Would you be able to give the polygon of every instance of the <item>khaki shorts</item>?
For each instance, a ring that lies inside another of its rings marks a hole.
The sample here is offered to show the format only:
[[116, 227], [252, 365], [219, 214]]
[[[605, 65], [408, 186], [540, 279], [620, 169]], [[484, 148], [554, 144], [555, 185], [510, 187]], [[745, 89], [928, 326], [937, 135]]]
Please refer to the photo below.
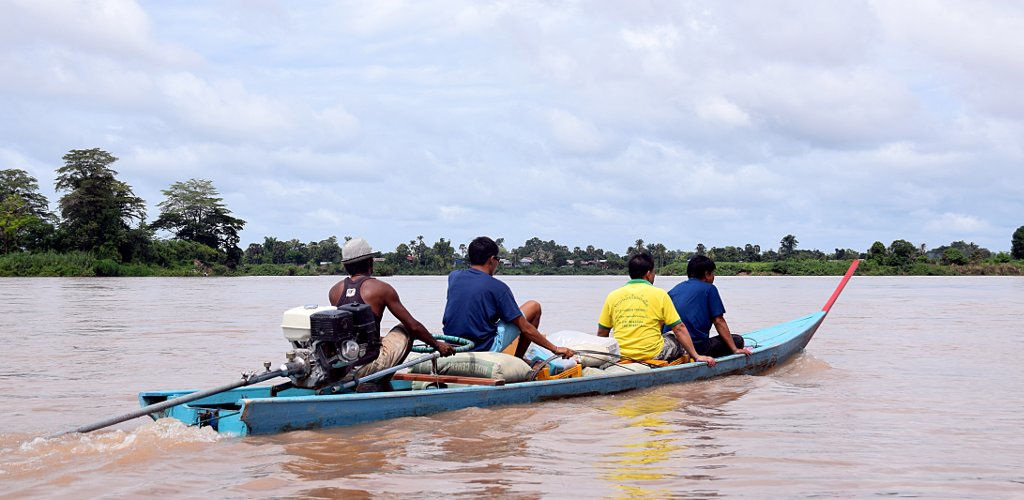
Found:
[[355, 372], [356, 377], [362, 377], [397, 365], [406, 359], [411, 349], [412, 343], [412, 337], [407, 333], [402, 325], [399, 324], [392, 328], [390, 332], [381, 339], [381, 344], [379, 356], [371, 363], [358, 368]]

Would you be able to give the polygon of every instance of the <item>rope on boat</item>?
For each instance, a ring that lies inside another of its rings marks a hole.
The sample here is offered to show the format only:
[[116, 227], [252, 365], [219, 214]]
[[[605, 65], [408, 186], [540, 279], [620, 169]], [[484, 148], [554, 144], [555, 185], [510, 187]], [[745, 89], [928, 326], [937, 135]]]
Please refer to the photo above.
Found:
[[209, 424], [211, 421], [232, 416], [240, 414], [242, 410], [238, 410], [227, 413], [221, 414], [209, 414], [206, 419], [202, 418], [198, 419], [196, 423], [189, 424], [188, 427], [201, 427], [205, 424]]
[[[475, 343], [468, 339], [454, 336], [439, 334], [432, 334], [433, 338], [449, 343], [455, 344], [459, 345], [454, 350], [456, 353], [472, 351], [475, 347]], [[432, 346], [422, 345], [414, 345], [411, 350], [418, 353], [430, 353], [436, 351]]]

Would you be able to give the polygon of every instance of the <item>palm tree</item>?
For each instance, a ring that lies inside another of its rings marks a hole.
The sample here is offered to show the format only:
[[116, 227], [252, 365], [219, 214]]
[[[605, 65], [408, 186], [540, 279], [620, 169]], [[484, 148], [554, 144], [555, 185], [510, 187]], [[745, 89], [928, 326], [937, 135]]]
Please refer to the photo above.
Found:
[[646, 247], [654, 259], [657, 267], [662, 267], [666, 259], [667, 253], [667, 248], [664, 244], [657, 243], [653, 244], [650, 244]]
[[644, 242], [643, 239], [638, 238], [635, 242], [633, 246], [628, 247], [626, 254], [629, 255], [637, 254], [645, 252]]
[[789, 233], [780, 240], [780, 246], [779, 251], [780, 255], [784, 258], [791, 256], [795, 250], [797, 246], [798, 242], [795, 236]]

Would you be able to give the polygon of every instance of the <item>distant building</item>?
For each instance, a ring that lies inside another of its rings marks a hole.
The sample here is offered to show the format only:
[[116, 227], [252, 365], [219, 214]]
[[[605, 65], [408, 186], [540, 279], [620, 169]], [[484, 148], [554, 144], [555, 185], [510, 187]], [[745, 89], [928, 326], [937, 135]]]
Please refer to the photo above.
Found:
[[519, 263], [523, 265], [529, 265], [533, 264], [534, 260], [529, 257], [525, 257], [520, 259]]

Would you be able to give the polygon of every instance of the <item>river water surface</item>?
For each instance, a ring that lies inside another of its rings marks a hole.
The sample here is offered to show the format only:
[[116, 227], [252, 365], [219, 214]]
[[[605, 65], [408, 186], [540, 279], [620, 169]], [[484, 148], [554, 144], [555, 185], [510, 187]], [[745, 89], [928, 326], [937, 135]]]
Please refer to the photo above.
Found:
[[[1001, 277], [855, 277], [804, 353], [768, 373], [524, 406], [464, 410], [329, 430], [292, 432], [266, 437], [226, 437], [166, 420], [138, 419], [105, 431], [46, 440], [42, 436], [135, 409], [138, 391], [213, 387], [235, 380], [241, 371], [262, 369], [262, 361], [280, 362], [287, 347], [279, 328], [281, 312], [296, 305], [324, 302], [335, 277], [250, 278], [0, 279], [0, 497], [161, 498], [320, 498], [497, 497], [501, 498], [830, 497], [1024, 498], [1024, 368], [1020, 351], [1024, 335], [1024, 279]], [[839, 278], [718, 277], [733, 332], [750, 331], [820, 310]], [[534, 298], [543, 304], [542, 331], [594, 329], [603, 296], [626, 280], [612, 277], [505, 277], [520, 302]], [[389, 277], [413, 314], [433, 331], [439, 331], [447, 284], [444, 277]], [[655, 285], [668, 289], [681, 278], [659, 277]]]

